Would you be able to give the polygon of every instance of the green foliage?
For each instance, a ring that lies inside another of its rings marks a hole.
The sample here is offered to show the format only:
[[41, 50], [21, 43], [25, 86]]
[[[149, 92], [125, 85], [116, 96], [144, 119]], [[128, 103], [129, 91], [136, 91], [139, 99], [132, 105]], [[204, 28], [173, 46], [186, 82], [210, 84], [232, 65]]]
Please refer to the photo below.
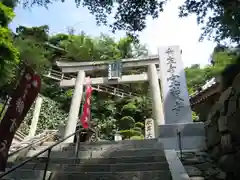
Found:
[[[213, 63], [202, 68], [197, 64], [193, 65], [190, 67], [185, 68], [186, 75], [187, 79], [187, 83], [189, 92], [189, 94], [191, 94], [196, 91], [200, 87], [205, 84], [207, 80], [209, 80], [214, 77], [219, 76], [230, 66], [232, 66], [232, 64], [239, 64], [238, 59], [239, 61], [239, 52], [240, 52], [238, 48], [231, 48], [225, 47], [221, 45], [217, 45], [214, 49], [214, 50], [211, 56], [211, 63]], [[235, 65], [235, 73], [230, 67], [230, 69], [227, 73], [223, 73], [224, 85], [225, 83], [228, 87], [230, 82], [231, 85], [231, 80], [229, 79], [233, 79], [232, 75], [230, 74], [236, 74], [238, 71], [238, 69]]]
[[119, 131], [123, 138], [124, 139], [129, 139], [134, 136], [142, 136], [142, 133], [133, 129], [128, 129], [130, 130], [123, 130]]
[[118, 48], [120, 52], [120, 56], [124, 58], [128, 58], [133, 57], [132, 53], [133, 53], [132, 49], [132, 45], [131, 47], [133, 40], [131, 37], [127, 37], [125, 38], [121, 38], [118, 43], [117, 45], [117, 49]]
[[0, 4], [0, 25], [3, 27], [7, 27], [10, 22], [11, 22], [15, 15], [12, 8], [10, 8], [2, 3], [1, 1]]
[[135, 119], [134, 121], [133, 117], [129, 116], [126, 116], [122, 117], [118, 122], [117, 120], [117, 125], [120, 130], [124, 130], [133, 128], [135, 123]]
[[8, 25], [13, 18], [14, 17], [14, 13], [12, 9], [4, 5], [0, 2], [0, 87], [4, 85], [10, 81], [13, 77], [13, 69], [15, 69], [17, 64], [19, 63], [19, 54], [16, 48], [14, 47], [12, 38], [12, 34], [10, 30], [8, 29]]
[[[43, 102], [41, 108], [38, 125], [37, 128], [37, 133], [41, 133], [43, 130], [48, 129], [57, 129], [59, 124], [65, 124], [68, 116], [68, 114], [62, 110], [61, 109], [61, 105], [57, 102], [45, 97], [43, 97]], [[31, 109], [29, 111], [20, 127], [20, 131], [26, 134], [28, 134], [29, 128], [33, 115], [34, 107], [36, 106], [32, 105]]]
[[133, 130], [137, 131], [142, 133], [142, 129], [139, 127], [134, 127]]
[[240, 38], [240, 31], [239, 27], [240, 27], [239, 15], [240, 5], [239, 1], [235, 0], [220, 0], [222, 1], [210, 0], [201, 1], [195, 0], [185, 0], [184, 4], [180, 8], [180, 17], [185, 17], [194, 14], [197, 16], [197, 22], [203, 26], [203, 32], [200, 38], [201, 41], [206, 36], [213, 39], [218, 42], [222, 40], [229, 39], [235, 42], [239, 42]]
[[[101, 0], [103, 1], [95, 0], [75, 0], [77, 7], [81, 6], [87, 8], [91, 14], [95, 16], [98, 25], [104, 25], [112, 28], [113, 33], [117, 30], [122, 30], [128, 33], [131, 37], [135, 37], [146, 27], [147, 17], [158, 18], [161, 11], [163, 11], [164, 6], [168, 0], [150, 0], [132, 1], [124, 0], [120, 1], [110, 0]], [[233, 41], [238, 43], [240, 40], [240, 23], [239, 18], [240, 2], [237, 0], [206, 0], [202, 1], [196, 0], [185, 0], [183, 4], [179, 7], [179, 16], [184, 17], [189, 16], [193, 14], [196, 15], [197, 22], [201, 25], [203, 31], [200, 40], [201, 40], [205, 37], [211, 38], [218, 42], [222, 40], [229, 39]], [[45, 6], [46, 7], [51, 3], [56, 2], [52, 0], [20, 0], [19, 2], [25, 6], [23, 7], [31, 7], [35, 5]], [[108, 22], [108, 16], [114, 17], [114, 22]], [[8, 1], [12, 4], [10, 6], [14, 5], [15, 1]], [[4, 0], [5, 3], [9, 0]]]
[[10, 8], [14, 8], [18, 2], [17, 0], [1, 0], [2, 4], [3, 4], [8, 7]]
[[139, 128], [144, 129], [145, 125], [141, 122], [136, 122], [135, 125], [135, 129], [136, 127]]
[[143, 140], [144, 138], [144, 136], [142, 135], [140, 136], [134, 136], [130, 137], [130, 140]]
[[[44, 26], [30, 28], [23, 27], [19, 28], [14, 40], [15, 45], [18, 47], [22, 60], [41, 72], [50, 64], [55, 69], [54, 60], [61, 60], [76, 61], [93, 61], [104, 60], [108, 61], [115, 60], [122, 58], [140, 56], [148, 53], [146, 48], [132, 39], [131, 37], [127, 36], [117, 41], [106, 35], [102, 35], [96, 38], [91, 37], [83, 33], [79, 35], [71, 34], [62, 34], [51, 36], [48, 35], [48, 29]], [[132, 92], [132, 97], [122, 98], [114, 97], [108, 94], [94, 91], [91, 103], [91, 119], [96, 124], [102, 139], [112, 140], [116, 130], [119, 130], [125, 139], [134, 139], [143, 138], [144, 130], [144, 122], [146, 118], [151, 118], [152, 114], [152, 103], [149, 97], [148, 83], [137, 83], [133, 85], [120, 85], [113, 86], [119, 88], [126, 92]], [[61, 121], [65, 121], [70, 105], [73, 92], [73, 88], [61, 89], [58, 83], [50, 79], [42, 77], [42, 85], [41, 94], [50, 99], [44, 100], [44, 104], [41, 112], [38, 133], [45, 129], [55, 129]], [[190, 92], [194, 92], [208, 80], [212, 77], [221, 72], [227, 65], [239, 58], [236, 52], [229, 51], [229, 48], [219, 48], [212, 53], [212, 64], [202, 68], [197, 64], [185, 69], [187, 77], [187, 82]], [[98, 76], [107, 76], [102, 72], [98, 71], [96, 66], [96, 70], [92, 72], [87, 72], [87, 76], [95, 77]], [[29, 113], [21, 128], [26, 132], [32, 116]], [[123, 73], [127, 74], [140, 73], [147, 69], [142, 68], [137, 68]], [[47, 41], [53, 43], [56, 47], [46, 45]], [[197, 120], [197, 115], [193, 113], [193, 119]], [[139, 94], [134, 97], [134, 93]], [[60, 50], [61, 47], [66, 50]]]
[[198, 121], [199, 119], [199, 118], [195, 112], [193, 110], [192, 112], [192, 117], [193, 121]]
[[[86, 61], [90, 60], [94, 61], [105, 60], [114, 60], [122, 58], [131, 57], [132, 57], [132, 52], [133, 52], [132, 48], [133, 44], [134, 44], [132, 38], [128, 37], [122, 38], [117, 42], [111, 37], [103, 34], [99, 37], [97, 38], [93, 38], [86, 35], [83, 32], [79, 35], [69, 35], [67, 39], [67, 37], [62, 35], [58, 37], [54, 36], [54, 39], [50, 38], [54, 43], [58, 44], [63, 48], [66, 50], [65, 60], [76, 61]], [[140, 50], [144, 51], [144, 47]], [[55, 39], [62, 39], [61, 41]]]
[[116, 124], [117, 120], [112, 117], [106, 117], [108, 118], [101, 117], [97, 117], [99, 118], [93, 118], [92, 121], [95, 122], [96, 122], [98, 130], [99, 130], [100, 134], [100, 138], [103, 139], [112, 140], [114, 135], [114, 133], [116, 129]]
[[43, 71], [50, 63], [51, 62], [47, 59], [49, 55], [45, 46], [46, 41], [48, 41], [48, 35], [49, 27], [45, 25], [44, 26], [34, 27], [30, 27], [20, 26], [16, 29], [16, 33], [14, 41], [16, 46], [18, 49], [20, 53], [20, 57], [21, 61], [30, 66], [35, 70], [39, 72]]
[[20, 54], [20, 59], [26, 64], [30, 66], [35, 70], [39, 72], [43, 71], [44, 69], [45, 68], [49, 66], [50, 64], [49, 60], [46, 57], [46, 51], [43, 45], [39, 44], [33, 39], [24, 39], [21, 37], [15, 39], [15, 45], [18, 49]]
[[190, 67], [185, 68], [185, 71], [187, 79], [187, 86], [190, 88], [192, 88], [188, 90], [192, 93], [200, 86], [204, 85], [207, 79], [205, 76], [205, 70], [201, 68], [199, 64], [195, 64]]
[[[113, 33], [117, 30], [123, 30], [127, 32], [131, 33], [131, 35], [136, 35], [133, 33], [141, 31], [146, 27], [147, 16], [151, 16], [153, 18], [158, 18], [159, 12], [163, 11], [163, 7], [165, 0], [160, 1], [156, 0], [131, 1], [124, 0], [124, 1], [105, 0], [101, 1], [95, 0], [76, 0], [77, 7], [82, 6], [87, 8], [91, 14], [95, 15], [97, 24], [102, 25], [100, 24], [111, 26]], [[47, 7], [48, 4], [54, 2], [50, 0], [34, 0], [30, 1], [29, 0], [25, 1], [19, 1], [26, 7], [32, 6], [34, 5], [38, 5]], [[116, 20], [110, 24], [108, 22], [108, 15], [111, 15]], [[114, 15], [113, 12], [117, 12]]]
[[[4, 104], [0, 103], [0, 112], [3, 110], [4, 106]], [[0, 121], [1, 121], [4, 115], [4, 114], [3, 112], [0, 116]]]
[[30, 27], [20, 26], [16, 29], [17, 37], [22, 37], [24, 39], [33, 39], [37, 42], [39, 42], [46, 43], [44, 42], [48, 41], [48, 37], [49, 27], [46, 25], [42, 26], [36, 27]]
[[51, 44], [55, 45], [56, 46], [60, 46], [60, 44], [62, 41], [69, 40], [69, 35], [65, 34], [58, 34], [54, 35], [48, 38], [50, 39], [47, 41]]
[[123, 107], [121, 111], [123, 115], [128, 116], [134, 116], [137, 110], [137, 108], [135, 104], [131, 102], [127, 104], [123, 106]]

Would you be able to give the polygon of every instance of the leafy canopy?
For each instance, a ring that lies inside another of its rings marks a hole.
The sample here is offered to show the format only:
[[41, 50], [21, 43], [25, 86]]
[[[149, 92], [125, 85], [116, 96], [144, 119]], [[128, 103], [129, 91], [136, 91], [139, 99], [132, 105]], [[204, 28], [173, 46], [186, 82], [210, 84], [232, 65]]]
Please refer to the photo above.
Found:
[[[91, 14], [93, 14], [95, 17], [98, 25], [107, 25], [112, 28], [113, 33], [117, 30], [123, 30], [133, 35], [137, 35], [133, 33], [142, 31], [146, 26], [147, 17], [150, 16], [153, 18], [157, 18], [159, 16], [159, 12], [163, 11], [163, 6], [166, 0], [142, 0], [138, 1], [120, 0], [76, 0], [76, 6], [78, 7], [82, 6], [87, 8]], [[39, 6], [43, 6], [47, 7], [49, 3], [54, 3], [54, 0], [19, 0], [19, 3], [26, 7], [31, 7], [35, 5]], [[113, 23], [109, 24], [108, 19], [109, 14], [113, 16], [115, 20]], [[64, 0], [61, 1], [64, 2]]]
[[10, 23], [14, 16], [14, 13], [12, 9], [6, 6], [1, 2], [0, 3], [0, 88], [3, 84], [8, 83], [8, 82], [13, 76], [12, 70], [16, 68], [16, 64], [20, 63], [19, 62], [19, 54], [17, 50], [14, 46], [13, 44], [12, 33], [8, 28], [8, 24]]
[[185, 17], [193, 14], [197, 16], [197, 20], [198, 24], [202, 25], [203, 32], [199, 40], [203, 40], [204, 37], [207, 37], [216, 41], [219, 42], [226, 39], [229, 39], [234, 42], [239, 42], [240, 38], [240, 13], [239, 15], [240, 7], [240, 1], [236, 0], [185, 0], [184, 4], [180, 8], [180, 17]]

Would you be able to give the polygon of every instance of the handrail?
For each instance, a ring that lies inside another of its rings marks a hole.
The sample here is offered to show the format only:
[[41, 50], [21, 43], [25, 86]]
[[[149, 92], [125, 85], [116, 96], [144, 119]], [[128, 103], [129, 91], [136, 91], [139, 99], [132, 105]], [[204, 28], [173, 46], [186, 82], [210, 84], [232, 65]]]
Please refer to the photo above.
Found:
[[43, 142], [41, 141], [46, 140], [50, 138], [56, 134], [52, 133], [49, 134], [45, 134], [47, 135], [41, 138], [40, 136], [40, 139], [36, 140], [37, 141], [29, 142], [31, 143], [23, 147], [21, 147], [18, 149], [10, 153], [9, 153], [8, 157], [10, 157], [23, 150], [31, 147], [37, 144]]
[[18, 136], [22, 139], [24, 139], [26, 136], [24, 133], [18, 130], [15, 135], [15, 136], [13, 137]]
[[[50, 155], [52, 148], [58, 145], [71, 137], [75, 135], [84, 129], [82, 128], [81, 128], [78, 130], [66, 137], [51, 145], [45, 149], [41, 151], [33, 156], [29, 158], [17, 165], [13, 167], [7, 171], [1, 174], [0, 173], [0, 178], [2, 178], [7, 175], [14, 171], [15, 170], [21, 167], [35, 158], [44, 153], [48, 151], [48, 158], [46, 163], [43, 177], [44, 180], [46, 175], [49, 162]], [[90, 131], [94, 131], [90, 128], [89, 129]], [[78, 149], [77, 150], [78, 152]]]

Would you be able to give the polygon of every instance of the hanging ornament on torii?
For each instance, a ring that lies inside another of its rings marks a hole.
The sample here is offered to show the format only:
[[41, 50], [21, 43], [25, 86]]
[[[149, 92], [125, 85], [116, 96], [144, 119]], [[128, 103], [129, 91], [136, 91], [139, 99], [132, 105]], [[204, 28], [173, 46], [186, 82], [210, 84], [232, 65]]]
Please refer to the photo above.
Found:
[[86, 80], [86, 89], [85, 102], [83, 108], [82, 114], [80, 120], [81, 123], [83, 128], [86, 129], [90, 128], [89, 127], [90, 115], [90, 109], [91, 97], [93, 89], [91, 85], [91, 81], [90, 77], [87, 77]]

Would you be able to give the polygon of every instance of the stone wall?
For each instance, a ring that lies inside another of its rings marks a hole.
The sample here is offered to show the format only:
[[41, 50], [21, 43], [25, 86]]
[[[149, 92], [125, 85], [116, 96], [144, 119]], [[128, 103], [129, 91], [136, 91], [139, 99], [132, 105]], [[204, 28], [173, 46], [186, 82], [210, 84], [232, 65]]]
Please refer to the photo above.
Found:
[[207, 150], [211, 155], [218, 163], [220, 168], [221, 168], [226, 172], [234, 177], [231, 179], [240, 179], [240, 75], [239, 73], [233, 82], [232, 87], [230, 87], [222, 93], [219, 99], [213, 107], [208, 116], [207, 121], [205, 121], [206, 140]]

